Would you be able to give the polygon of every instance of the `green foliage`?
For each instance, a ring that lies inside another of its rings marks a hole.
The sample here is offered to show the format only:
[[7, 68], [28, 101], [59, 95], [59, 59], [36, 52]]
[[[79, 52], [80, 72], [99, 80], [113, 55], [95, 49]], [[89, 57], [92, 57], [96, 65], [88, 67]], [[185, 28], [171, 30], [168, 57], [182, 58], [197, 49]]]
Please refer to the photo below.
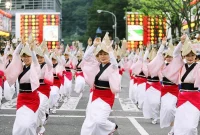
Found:
[[[192, 15], [196, 16], [196, 18], [200, 18], [199, 17], [199, 13], [198, 15], [199, 7], [198, 8], [197, 4], [191, 5], [191, 2], [195, 0], [129, 0], [129, 8], [132, 8], [132, 11], [135, 12], [140, 12], [145, 14], [146, 15], [164, 15], [169, 21], [170, 19], [170, 25], [172, 29], [172, 33], [173, 37], [176, 37], [176, 29], [178, 29], [179, 37], [181, 34], [182, 23], [185, 19], [186, 20], [189, 26], [189, 31], [191, 34], [192, 30], [190, 23], [191, 24], [193, 20], [192, 19]], [[195, 21], [195, 25], [198, 27], [193, 28], [194, 31], [198, 29], [199, 25], [199, 19], [198, 19]], [[195, 9], [193, 8], [196, 7]]]
[[112, 26], [114, 25], [114, 22], [111, 14], [105, 13], [98, 14], [97, 11], [98, 9], [105, 10], [112, 12], [116, 15], [117, 19], [117, 36], [121, 39], [125, 37], [125, 32], [126, 32], [124, 16], [125, 16], [125, 11], [128, 5], [128, 0], [67, 0], [63, 1], [63, 18], [63, 26], [62, 31], [65, 42], [66, 43], [70, 43], [74, 40], [79, 40], [82, 42], [87, 43], [87, 39], [90, 37], [95, 37], [97, 28], [99, 27], [102, 29], [103, 33], [102, 35], [96, 35], [99, 36], [103, 36], [107, 30], [109, 32], [112, 37], [114, 35], [114, 31]]

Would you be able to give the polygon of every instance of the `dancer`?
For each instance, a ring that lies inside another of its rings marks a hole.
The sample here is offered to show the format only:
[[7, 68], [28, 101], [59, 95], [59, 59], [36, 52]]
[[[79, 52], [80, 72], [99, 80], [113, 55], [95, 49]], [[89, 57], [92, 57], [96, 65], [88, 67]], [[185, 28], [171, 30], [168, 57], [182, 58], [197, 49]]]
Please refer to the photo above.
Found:
[[[43, 135], [45, 131], [45, 130], [44, 126], [48, 118], [49, 114], [49, 104], [50, 88], [53, 84], [53, 65], [51, 61], [48, 57], [47, 54], [44, 54], [45, 51], [49, 51], [44, 49], [40, 47], [42, 47], [42, 45], [40, 45], [40, 46], [36, 48], [36, 52], [38, 60], [39, 63], [41, 68], [40, 83], [40, 87], [38, 89], [40, 100], [40, 104], [38, 114], [38, 126], [40, 126], [40, 130], [38, 134], [39, 135]], [[45, 44], [44, 40], [42, 44]]]
[[[178, 97], [177, 107], [175, 116], [174, 127], [174, 135], [198, 135], [197, 128], [199, 122], [200, 98], [200, 94], [198, 90], [199, 87], [200, 89], [200, 85], [199, 76], [200, 76], [199, 69], [199, 64], [195, 63], [196, 51], [191, 47], [192, 45], [191, 41], [189, 39], [186, 35], [181, 36], [181, 41], [177, 46], [174, 51], [173, 55], [173, 59], [171, 63], [169, 68], [163, 71], [164, 76], [170, 79], [173, 83], [178, 84], [180, 80], [181, 82], [181, 88]], [[186, 59], [186, 63], [183, 62], [182, 57], [183, 56]], [[181, 47], [182, 49], [182, 56], [181, 55]], [[171, 74], [166, 74], [166, 73], [170, 73]]]
[[[13, 55], [13, 59], [8, 67], [5, 71], [5, 74], [8, 82], [10, 86], [14, 84], [17, 78], [19, 79], [20, 90], [17, 99], [17, 107], [16, 118], [14, 123], [12, 135], [36, 135], [37, 121], [39, 104], [40, 102], [37, 90], [40, 84], [39, 83], [40, 67], [36, 56], [34, 50], [33, 52], [34, 44], [32, 38], [29, 39], [29, 44], [25, 43], [24, 39], [22, 39], [22, 43], [19, 44], [15, 51]], [[23, 57], [23, 61], [25, 65], [23, 66], [19, 53], [20, 53], [21, 50], [21, 56]], [[29, 47], [30, 44], [30, 49]], [[15, 70], [12, 69], [17, 69]]]
[[[114, 95], [113, 93], [119, 92], [120, 88], [120, 79], [119, 72], [116, 60], [113, 53], [112, 48], [112, 44], [109, 38], [108, 34], [107, 32], [101, 44], [100, 45], [98, 39], [95, 39], [94, 45], [89, 48], [93, 51], [98, 46], [101, 48], [98, 53], [100, 62], [96, 61], [91, 65], [86, 65], [86, 63], [82, 68], [86, 81], [94, 90], [93, 89], [92, 101], [88, 109], [88, 113], [84, 122], [82, 126], [81, 133], [81, 135], [105, 135], [112, 134], [118, 127], [117, 125], [109, 121], [108, 118], [110, 114], [114, 101]], [[115, 64], [110, 64], [110, 59], [114, 59], [115, 59]], [[90, 61], [90, 57], [84, 57], [85, 60]]]
[[[171, 126], [172, 127], [170, 133], [169, 131], [168, 135], [173, 135], [174, 133], [173, 129], [173, 125], [175, 114], [176, 107], [177, 101], [177, 99], [179, 91], [178, 85], [170, 81], [171, 80], [164, 76], [163, 77], [162, 81], [161, 94], [161, 101], [160, 118], [160, 127], [162, 128]], [[165, 57], [165, 64], [162, 70], [167, 70], [167, 68], [170, 68], [171, 61], [173, 60], [173, 56], [174, 46], [171, 44], [169, 44], [168, 49], [164, 57]], [[171, 73], [165, 73], [165, 75], [169, 74]]]
[[[163, 53], [164, 49], [165, 41], [163, 40], [161, 45], [157, 53], [157, 55], [155, 47], [157, 46], [153, 46], [153, 47], [150, 53], [150, 62], [147, 66], [148, 74], [149, 77], [147, 78], [146, 91], [145, 97], [143, 105], [143, 113], [144, 117], [148, 119], [152, 119], [152, 124], [156, 124], [159, 117], [160, 109], [160, 103], [161, 91], [160, 93], [161, 86], [159, 76], [158, 78], [160, 70], [164, 63], [164, 61], [162, 58]], [[155, 56], [156, 53], [156, 58]], [[153, 57], [155, 58], [152, 58]], [[144, 73], [144, 70], [143, 71]]]

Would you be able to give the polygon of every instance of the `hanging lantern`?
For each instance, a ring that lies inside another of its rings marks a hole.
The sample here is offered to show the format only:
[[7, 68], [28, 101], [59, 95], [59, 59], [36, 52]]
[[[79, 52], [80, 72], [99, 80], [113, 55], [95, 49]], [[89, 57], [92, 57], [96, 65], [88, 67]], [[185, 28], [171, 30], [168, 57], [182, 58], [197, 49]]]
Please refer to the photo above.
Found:
[[154, 35], [154, 33], [151, 33], [152, 38]]
[[32, 15], [32, 18], [35, 18], [35, 15]]
[[51, 18], [55, 18], [55, 15], [51, 15]]
[[28, 19], [25, 19], [24, 22], [28, 22]]
[[142, 21], [141, 23], [140, 21], [140, 25], [143, 25]]
[[134, 25], [134, 22], [131, 22], [131, 25]]
[[139, 44], [142, 45], [143, 43], [144, 42], [140, 41]]
[[29, 16], [25, 15], [25, 18], [28, 19], [28, 17]]
[[131, 25], [131, 22], [128, 22], [128, 25]]

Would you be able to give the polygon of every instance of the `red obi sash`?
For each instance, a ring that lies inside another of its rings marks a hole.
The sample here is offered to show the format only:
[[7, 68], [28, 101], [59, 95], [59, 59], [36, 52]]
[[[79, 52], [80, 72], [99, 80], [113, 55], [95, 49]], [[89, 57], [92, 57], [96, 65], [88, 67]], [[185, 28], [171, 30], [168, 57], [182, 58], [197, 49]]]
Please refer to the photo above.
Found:
[[119, 69], [119, 74], [122, 75], [123, 75], [123, 72], [126, 71], [122, 68], [123, 69]]
[[39, 86], [38, 91], [45, 95], [49, 98], [50, 94], [50, 85], [44, 84], [45, 85], [40, 85], [40, 88]]
[[178, 99], [177, 107], [179, 107], [183, 104], [188, 101], [192, 104], [199, 110], [200, 110], [200, 92], [196, 91], [197, 92], [179, 92]]
[[137, 83], [138, 85], [144, 83], [146, 83], [147, 79], [146, 78], [138, 77], [137, 78]]
[[84, 77], [83, 72], [76, 72], [75, 75], [76, 77], [80, 76]]
[[112, 109], [113, 103], [114, 105], [115, 96], [110, 89], [106, 90], [103, 90], [93, 89], [93, 93], [92, 100], [93, 101], [99, 98], [100, 98], [104, 101], [109, 104]]
[[72, 78], [72, 72], [67, 71], [69, 72], [65, 71], [63, 73], [71, 82]]
[[175, 96], [178, 97], [179, 90], [178, 85], [165, 85], [161, 87], [161, 97], [168, 93], [170, 93]]
[[146, 85], [146, 90], [149, 90], [147, 89], [151, 87], [151, 86], [157, 90], [160, 91], [162, 86], [161, 87], [161, 83], [159, 82], [147, 82]]
[[133, 77], [133, 84], [137, 84], [138, 77]]
[[53, 85], [58, 87], [59, 89], [61, 85], [61, 81], [59, 79], [55, 79], [54, 77], [54, 84]]
[[24, 105], [26, 106], [35, 112], [38, 110], [40, 102], [39, 96], [37, 90], [33, 91], [35, 92], [29, 93], [19, 93], [17, 100], [17, 110]]

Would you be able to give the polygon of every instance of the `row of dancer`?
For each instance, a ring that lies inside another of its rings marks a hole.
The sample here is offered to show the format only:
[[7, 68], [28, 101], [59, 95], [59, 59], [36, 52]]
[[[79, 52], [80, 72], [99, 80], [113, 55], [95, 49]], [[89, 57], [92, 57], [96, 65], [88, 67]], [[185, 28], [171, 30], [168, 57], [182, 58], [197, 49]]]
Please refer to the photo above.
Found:
[[167, 135], [197, 135], [197, 128], [199, 120], [200, 111], [200, 95], [199, 91], [200, 84], [199, 77], [200, 69], [199, 64], [195, 60], [197, 52], [193, 45], [197, 43], [190, 40], [187, 35], [183, 35], [179, 44], [175, 47], [171, 44], [166, 45], [167, 43], [166, 38], [163, 39], [159, 49], [155, 46], [148, 45], [146, 48], [145, 54], [142, 46], [130, 60], [133, 64], [130, 66], [130, 79], [129, 96], [136, 105], [142, 110], [144, 117], [148, 119], [152, 119], [152, 124], [156, 124], [160, 117], [160, 127], [162, 128], [171, 126], [171, 130]]
[[[17, 47], [14, 52], [10, 53], [5, 53], [5, 59], [2, 58], [0, 63], [1, 75], [1, 81], [5, 80], [9, 85], [9, 87], [14, 85], [17, 81], [19, 85], [19, 90], [17, 93], [17, 108], [15, 122], [14, 122], [12, 134], [15, 135], [37, 135], [36, 130], [40, 127], [38, 134], [40, 135], [44, 134], [45, 130], [44, 126], [47, 121], [49, 114], [49, 110], [52, 109], [52, 113], [56, 113], [56, 107], [59, 100], [62, 101], [66, 97], [69, 101], [72, 88], [72, 74], [71, 69], [76, 70], [75, 74], [76, 78], [75, 83], [75, 90], [78, 94], [84, 90], [85, 81], [80, 66], [81, 59], [83, 54], [81, 50], [77, 51], [76, 56], [71, 56], [68, 46], [62, 56], [59, 49], [50, 54], [44, 41], [40, 46], [36, 46], [34, 40], [30, 37], [29, 41], [22, 40], [20, 44]], [[11, 94], [16, 93], [5, 87], [3, 87], [3, 81], [0, 89], [4, 88], [4, 96], [7, 92]], [[9, 45], [6, 46], [9, 48]], [[7, 64], [8, 62], [9, 59], [9, 64]]]

